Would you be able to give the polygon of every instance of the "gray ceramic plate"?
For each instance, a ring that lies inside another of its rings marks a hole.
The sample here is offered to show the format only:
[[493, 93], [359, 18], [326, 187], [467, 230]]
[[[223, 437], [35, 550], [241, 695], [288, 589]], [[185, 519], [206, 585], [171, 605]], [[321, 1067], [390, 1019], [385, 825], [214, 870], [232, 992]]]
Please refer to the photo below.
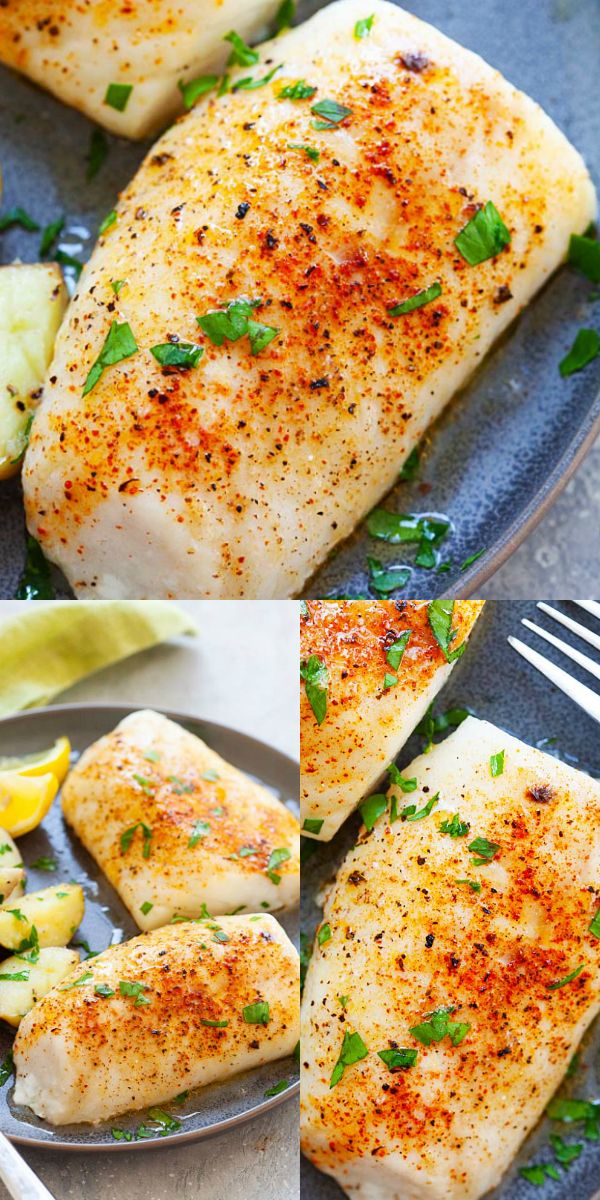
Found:
[[[565, 268], [535, 301], [461, 397], [452, 404], [429, 438], [420, 481], [397, 486], [388, 503], [401, 511], [444, 511], [454, 523], [442, 553], [455, 564], [449, 575], [417, 570], [404, 595], [471, 594], [500, 565], [532, 528], [566, 482], [600, 427], [600, 359], [569, 380], [561, 380], [556, 367], [580, 326], [599, 326], [600, 306], [589, 298], [595, 289]], [[406, 6], [466, 46], [477, 51], [541, 103], [583, 153], [597, 182], [600, 178], [600, 107], [597, 101], [597, 65], [600, 58], [600, 7], [595, 0], [409, 0]], [[117, 191], [127, 183], [143, 153], [143, 148], [112, 139], [109, 158], [93, 184], [85, 184], [85, 158], [91, 127], [84, 118], [6, 71], [0, 70], [0, 161], [5, 174], [5, 207], [21, 203], [44, 225], [65, 212], [68, 221], [61, 245], [77, 256], [88, 256], [100, 219], [113, 207]], [[322, 595], [333, 592], [365, 593], [366, 554], [399, 560], [380, 543], [374, 547], [360, 530], [310, 583], [309, 594]], [[18, 484], [0, 485], [0, 596], [13, 596], [23, 560], [23, 516]], [[38, 238], [15, 230], [0, 237], [0, 261], [36, 259]], [[460, 573], [460, 563], [482, 548], [486, 552], [469, 571]], [[299, 0], [300, 18], [320, 7], [320, 0]]]
[[[434, 711], [440, 713], [454, 706], [468, 707], [478, 716], [491, 721], [532, 745], [556, 738], [556, 742], [543, 748], [595, 776], [600, 778], [600, 747], [596, 723], [585, 715], [508, 646], [507, 637], [514, 633], [589, 685], [589, 677], [540, 639], [519, 627], [521, 617], [528, 617], [551, 630], [554, 623], [537, 611], [534, 602], [488, 601], [470, 642], [469, 649], [456, 666], [449, 683], [437, 699]], [[489, 1200], [561, 1200], [568, 1194], [570, 1200], [592, 1200], [600, 1187], [600, 1143], [585, 1141], [580, 1127], [542, 1121], [523, 1147], [500, 1187], [489, 1195]], [[353, 817], [330, 843], [319, 848], [303, 867], [303, 929], [311, 935], [321, 915], [313, 899], [325, 882], [330, 880], [348, 849], [355, 840], [360, 821]], [[547, 1180], [542, 1187], [535, 1187], [519, 1176], [518, 1168], [536, 1162], [553, 1162], [547, 1139], [550, 1132], [558, 1133], [568, 1142], [584, 1143], [583, 1153], [557, 1181]], [[596, 1021], [584, 1043], [580, 1067], [559, 1094], [600, 1100], [600, 1020]], [[302, 1200], [343, 1200], [344, 1194], [336, 1183], [303, 1159]], [[422, 739], [414, 734], [397, 760], [402, 769], [422, 748]], [[560, 606], [583, 624], [594, 629], [593, 619], [571, 602]], [[561, 630], [564, 640], [576, 645], [578, 640]]]
[[[63, 822], [59, 800], [55, 802], [49, 814], [38, 829], [18, 841], [26, 866], [43, 856], [54, 858], [59, 866], [56, 873], [27, 870], [27, 889], [34, 890], [62, 879], [78, 881], [84, 889], [87, 910], [75, 940], [85, 940], [94, 952], [140, 932], [100, 869]], [[254, 1117], [298, 1094], [298, 1067], [290, 1058], [238, 1075], [227, 1082], [192, 1091], [182, 1105], [165, 1104], [166, 1110], [181, 1123], [181, 1130], [170, 1135], [167, 1143], [180, 1143], [223, 1132]], [[66, 705], [32, 711], [0, 721], [0, 756], [27, 753], [49, 746], [60, 735], [69, 735], [75, 756], [111, 729], [133, 709], [125, 706]], [[144, 1120], [143, 1111], [96, 1126], [77, 1125], [55, 1128], [36, 1117], [31, 1110], [13, 1105], [11, 1079], [0, 1090], [0, 1129], [15, 1142], [64, 1150], [129, 1150], [166, 1145], [167, 1139], [158, 1136], [130, 1142], [113, 1140], [111, 1127], [134, 1132]], [[298, 764], [267, 745], [224, 726], [169, 712], [170, 716], [207, 742], [215, 751], [259, 781], [297, 812]], [[297, 912], [277, 914], [290, 937], [297, 940]], [[13, 1041], [6, 1025], [0, 1030], [0, 1061], [4, 1058]], [[284, 1079], [289, 1081], [286, 1090], [267, 1099], [264, 1093]]]

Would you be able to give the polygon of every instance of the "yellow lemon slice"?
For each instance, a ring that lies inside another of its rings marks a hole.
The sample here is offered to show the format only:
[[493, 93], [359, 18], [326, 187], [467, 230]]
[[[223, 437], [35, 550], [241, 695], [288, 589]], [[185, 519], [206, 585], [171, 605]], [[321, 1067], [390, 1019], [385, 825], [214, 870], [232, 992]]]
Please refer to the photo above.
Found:
[[0, 780], [5, 770], [27, 776], [37, 776], [52, 772], [56, 777], [61, 785], [69, 769], [71, 747], [68, 737], [60, 737], [49, 749], [23, 757], [0, 758]]
[[27, 776], [14, 772], [5, 771], [0, 774], [0, 826], [15, 838], [33, 830], [45, 817], [57, 793], [59, 785], [57, 777], [52, 773], [33, 776]]

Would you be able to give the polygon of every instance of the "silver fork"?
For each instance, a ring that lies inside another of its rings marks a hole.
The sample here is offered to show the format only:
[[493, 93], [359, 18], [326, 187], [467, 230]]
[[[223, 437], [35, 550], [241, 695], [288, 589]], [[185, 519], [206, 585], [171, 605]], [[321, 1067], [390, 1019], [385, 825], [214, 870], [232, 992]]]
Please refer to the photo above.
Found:
[[[568, 672], [552, 663], [541, 654], [517, 638], [510, 636], [508, 640], [509, 644], [531, 664], [568, 696], [594, 719], [600, 723], [600, 696], [591, 689], [572, 677]], [[600, 681], [600, 666], [587, 655], [528, 619], [522, 619], [522, 624], [558, 649], [589, 673]], [[537, 607], [543, 612], [568, 629], [600, 652], [600, 636], [545, 602], [538, 602]], [[595, 617], [600, 620], [600, 602], [576, 600], [576, 604]]]

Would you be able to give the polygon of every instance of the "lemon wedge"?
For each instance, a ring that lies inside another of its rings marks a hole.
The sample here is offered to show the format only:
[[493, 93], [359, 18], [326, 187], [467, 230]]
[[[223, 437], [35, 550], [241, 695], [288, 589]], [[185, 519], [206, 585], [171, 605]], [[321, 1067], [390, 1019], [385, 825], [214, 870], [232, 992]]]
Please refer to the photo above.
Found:
[[0, 773], [0, 826], [15, 838], [29, 832], [39, 825], [49, 810], [59, 787], [59, 781], [53, 773], [31, 776], [23, 775], [17, 772], [5, 771]]
[[60, 785], [64, 780], [69, 768], [71, 747], [68, 737], [60, 737], [49, 749], [22, 757], [0, 758], [0, 781], [5, 770], [25, 776], [37, 776], [51, 773], [56, 776]]

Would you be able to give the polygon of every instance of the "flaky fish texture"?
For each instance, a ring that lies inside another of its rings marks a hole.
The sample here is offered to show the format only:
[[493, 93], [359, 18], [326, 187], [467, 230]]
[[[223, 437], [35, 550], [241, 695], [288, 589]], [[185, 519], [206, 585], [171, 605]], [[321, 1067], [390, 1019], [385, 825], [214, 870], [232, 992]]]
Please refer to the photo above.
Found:
[[14, 1100], [55, 1125], [103, 1120], [131, 1110], [167, 1102], [183, 1091], [229, 1078], [239, 1072], [291, 1054], [298, 1038], [298, 954], [279, 923], [268, 914], [165, 927], [111, 948], [80, 965], [29, 1012], [20, 1025], [14, 1047], [16, 1074]]
[[[562, 1079], [582, 1035], [600, 1007], [600, 942], [590, 927], [600, 905], [600, 785], [586, 775], [529, 746], [484, 721], [469, 717], [448, 739], [405, 769], [420, 785], [409, 797], [392, 787], [398, 816], [390, 809], [348, 855], [329, 894], [323, 915], [332, 935], [315, 946], [304, 995], [302, 1042], [302, 1140], [305, 1152], [319, 1168], [334, 1176], [350, 1196], [379, 1200], [476, 1200], [496, 1185]], [[415, 1064], [395, 1068], [379, 1055], [399, 1049], [417, 1053]], [[364, 1047], [352, 1042], [349, 1065], [333, 1074], [346, 1036], [358, 1032]]]
[[[246, 39], [264, 36], [279, 4], [274, 0], [176, 0], [127, 0], [126, 4], [107, 0], [6, 0], [0, 7], [0, 61], [11, 66], [115, 134], [136, 139], [156, 134], [183, 107], [178, 82], [223, 69], [231, 46], [222, 39], [233, 28]], [[117, 95], [117, 108], [106, 100], [110, 84], [131, 88], [123, 106], [122, 96]]]
[[225, 761], [196, 736], [156, 712], [140, 711], [125, 718], [114, 731], [86, 749], [62, 788], [63, 815], [109, 879], [141, 929], [154, 929], [177, 917], [199, 917], [205, 905], [210, 913], [219, 914], [242, 908], [251, 911], [291, 907], [299, 897], [299, 841], [296, 817], [271, 793]]
[[[161, 138], [118, 203], [116, 220], [100, 238], [62, 328], [26, 457], [24, 484], [29, 528], [81, 597], [146, 597], [280, 598], [296, 594], [326, 557], [395, 482], [402, 462], [452, 395], [463, 385], [497, 338], [565, 257], [570, 233], [583, 231], [595, 214], [595, 193], [581, 158], [542, 110], [480, 59], [386, 0], [342, 0], [263, 48], [261, 63], [241, 74], [264, 85], [206, 99]], [[510, 246], [475, 267], [468, 264], [454, 243], [458, 234], [488, 202], [494, 204], [511, 235]], [[251, 304], [256, 334], [214, 344], [196, 320], [241, 299]], [[86, 397], [83, 385], [114, 323], [129, 323], [138, 350], [107, 369]], [[203, 345], [203, 358], [191, 369], [162, 368], [150, 351], [172, 339]], [[429, 303], [396, 317], [388, 310], [438, 284], [442, 293]], [[356, 38], [354, 24], [372, 13], [369, 36]]]
[[[301, 827], [304, 834], [327, 842], [375, 784], [418, 724], [452, 670], [431, 629], [426, 601], [399, 602], [376, 600], [370, 601], [308, 601], [301, 620], [301, 665], [315, 655], [327, 672], [326, 717], [318, 724], [302, 677], [300, 685], [301, 748]], [[457, 633], [451, 645], [458, 647], [466, 641], [482, 609], [483, 601], [455, 601], [451, 626]], [[398, 641], [402, 647], [408, 634], [398, 667], [394, 667], [393, 647]]]

